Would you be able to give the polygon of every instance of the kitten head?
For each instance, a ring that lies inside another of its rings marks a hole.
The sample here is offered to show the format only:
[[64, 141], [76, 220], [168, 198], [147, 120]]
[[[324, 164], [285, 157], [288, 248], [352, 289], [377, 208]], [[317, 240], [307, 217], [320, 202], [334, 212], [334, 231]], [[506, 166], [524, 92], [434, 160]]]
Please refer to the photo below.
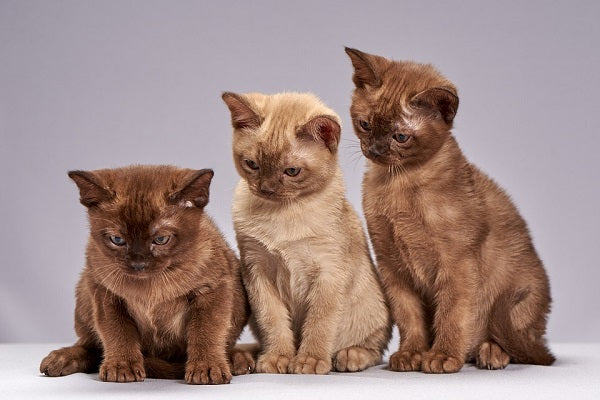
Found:
[[406, 168], [422, 165], [434, 156], [449, 137], [459, 101], [456, 88], [436, 70], [430, 65], [392, 61], [379, 56], [367, 54], [354, 49], [345, 48], [354, 66], [353, 80], [356, 87], [352, 97], [351, 114], [355, 131], [360, 141], [363, 154], [375, 163], [383, 165], [400, 165]]
[[70, 171], [69, 176], [78, 186], [80, 193], [80, 202], [88, 208], [90, 227], [90, 246], [88, 250], [88, 264], [99, 275], [115, 282], [153, 277], [185, 266], [201, 237], [201, 223], [204, 218], [203, 209], [208, 202], [210, 184], [213, 174], [212, 169], [193, 170], [164, 166], [132, 166], [123, 168], [88, 171]]
[[231, 113], [232, 124], [234, 129], [233, 154], [236, 168], [241, 177], [246, 181], [251, 191], [259, 197], [273, 201], [286, 201], [319, 192], [331, 179], [337, 169], [337, 151], [341, 131], [339, 117], [311, 94], [286, 93], [267, 95], [257, 93], [237, 94], [227, 92], [222, 96]]

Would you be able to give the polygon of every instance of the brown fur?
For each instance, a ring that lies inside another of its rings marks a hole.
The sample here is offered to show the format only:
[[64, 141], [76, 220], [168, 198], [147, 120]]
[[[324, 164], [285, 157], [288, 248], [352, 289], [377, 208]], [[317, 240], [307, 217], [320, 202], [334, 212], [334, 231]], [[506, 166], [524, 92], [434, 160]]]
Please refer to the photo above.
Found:
[[[337, 158], [337, 149], [340, 137], [339, 117], [311, 94], [286, 93], [273, 95], [224, 93], [223, 98], [231, 111], [234, 130], [233, 151], [235, 165], [242, 178], [236, 190], [233, 204], [234, 221], [242, 263], [242, 272], [253, 312], [251, 323], [260, 340], [261, 352], [257, 362], [257, 371], [271, 373], [328, 373], [332, 368], [338, 371], [359, 371], [378, 362], [390, 336], [391, 324], [383, 293], [370, 257], [365, 234], [357, 215], [345, 198], [343, 181]], [[296, 176], [285, 175], [289, 167], [301, 169]]]
[[459, 371], [466, 360], [475, 360], [481, 368], [504, 368], [510, 358], [513, 362], [549, 365], [555, 360], [545, 345], [544, 334], [551, 300], [548, 279], [531, 241], [526, 224], [505, 192], [464, 157], [450, 132], [458, 104], [457, 88], [430, 66], [408, 62], [398, 62], [346, 48], [355, 69], [353, 79], [356, 86], [351, 105], [352, 120], [364, 154], [369, 160], [363, 183], [363, 206], [382, 279], [401, 338], [399, 351], [390, 357], [390, 369], [402, 371], [421, 370], [434, 373]]
[[[166, 166], [132, 166], [124, 168], [92, 171], [71, 171], [69, 175], [79, 187], [81, 203], [88, 208], [90, 236], [87, 248], [86, 264], [76, 290], [75, 329], [79, 339], [75, 345], [51, 352], [41, 363], [40, 371], [49, 376], [59, 376], [79, 372], [99, 371], [101, 380], [117, 382], [143, 381], [145, 377], [182, 378], [193, 384], [217, 384], [230, 382], [232, 367], [234, 374], [248, 373], [255, 365], [249, 353], [235, 350], [234, 346], [247, 320], [249, 309], [239, 270], [239, 261], [209, 217], [203, 211], [208, 202], [209, 188], [213, 173], [210, 169], [197, 171]], [[120, 237], [126, 242], [120, 246], [111, 242], [111, 235]], [[169, 237], [165, 244], [157, 244], [157, 237]], [[235, 361], [231, 367], [227, 357]]]

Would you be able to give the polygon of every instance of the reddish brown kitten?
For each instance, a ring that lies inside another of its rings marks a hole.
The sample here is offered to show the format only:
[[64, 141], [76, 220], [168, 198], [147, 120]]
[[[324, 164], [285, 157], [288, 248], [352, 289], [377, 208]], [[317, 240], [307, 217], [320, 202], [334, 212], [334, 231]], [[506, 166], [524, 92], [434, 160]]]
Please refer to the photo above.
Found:
[[346, 48], [355, 69], [353, 79], [356, 86], [352, 99], [351, 114], [355, 131], [369, 164], [363, 182], [363, 206], [378, 265], [394, 319], [400, 330], [400, 349], [390, 357], [390, 369], [400, 371], [420, 370], [431, 373], [458, 372], [466, 361], [474, 360], [480, 368], [502, 369], [510, 362], [549, 365], [555, 361], [545, 344], [546, 318], [551, 302], [548, 278], [532, 243], [526, 224], [506, 193], [476, 167], [466, 160], [450, 132], [459, 102], [456, 87], [430, 66], [409, 62], [398, 62]]
[[101, 380], [116, 382], [143, 381], [145, 377], [170, 378], [184, 378], [189, 384], [214, 384], [229, 383], [232, 374], [242, 374], [254, 369], [254, 361], [249, 353], [233, 348], [247, 320], [249, 309], [241, 278], [238, 260], [211, 219], [203, 212], [209, 197], [209, 186], [214, 173], [210, 170], [194, 170], [163, 166], [132, 166], [124, 168], [92, 171], [71, 171], [69, 175], [79, 187], [81, 203], [88, 208], [90, 231], [85, 267], [76, 290], [75, 329], [79, 338], [75, 345], [51, 352], [41, 363], [39, 371], [51, 377], [99, 370]]

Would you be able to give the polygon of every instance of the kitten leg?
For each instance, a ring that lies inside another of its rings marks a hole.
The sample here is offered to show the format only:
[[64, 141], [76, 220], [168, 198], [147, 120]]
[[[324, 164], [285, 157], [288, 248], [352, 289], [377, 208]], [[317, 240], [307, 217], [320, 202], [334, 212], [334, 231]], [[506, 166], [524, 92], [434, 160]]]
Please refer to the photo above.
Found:
[[288, 309], [282, 301], [276, 288], [270, 279], [268, 270], [278, 267], [265, 255], [267, 250], [253, 240], [247, 238], [243, 241], [239, 238], [243, 264], [242, 273], [252, 311], [252, 317], [255, 321], [262, 351], [256, 363], [256, 371], [260, 373], [286, 373], [290, 359], [294, 356], [295, 352], [294, 336], [291, 327], [291, 319]]
[[291, 361], [288, 368], [289, 373], [306, 374], [328, 374], [332, 368], [332, 355], [339, 315], [340, 301], [340, 293], [343, 293], [343, 281], [332, 273], [323, 272], [328, 269], [324, 267], [320, 274], [312, 283], [308, 296], [308, 307], [302, 331], [302, 340], [297, 354]]
[[422, 359], [423, 355], [428, 349], [427, 332], [420, 297], [409, 288], [400, 289], [400, 287], [396, 287], [392, 296], [390, 296], [392, 308], [392, 312], [394, 319], [398, 326], [400, 335], [400, 345], [398, 351], [392, 354], [389, 361], [389, 368], [394, 371], [416, 371], [421, 370]]
[[429, 349], [429, 336], [425, 320], [426, 320], [421, 298], [412, 285], [412, 278], [407, 270], [408, 266], [400, 250], [405, 247], [401, 238], [394, 234], [394, 227], [384, 218], [371, 218], [367, 219], [369, 232], [376, 256], [382, 284], [388, 300], [393, 321], [399, 327], [400, 339], [399, 350], [391, 355], [389, 361], [389, 369], [396, 371], [417, 371], [421, 369], [422, 354]]
[[40, 365], [40, 372], [48, 376], [54, 377], [67, 375], [80, 372], [87, 373], [97, 371], [100, 363], [102, 351], [100, 349], [87, 347], [76, 343], [75, 345], [55, 350], [43, 359]]
[[119, 297], [109, 292], [106, 288], [98, 287], [92, 287], [90, 292], [95, 294], [93, 301], [96, 330], [101, 340], [104, 351], [104, 359], [100, 367], [99, 376], [101, 380], [111, 382], [124, 382], [143, 381], [146, 376], [140, 342], [139, 331], [128, 315], [124, 305]]
[[243, 286], [242, 281], [241, 272], [239, 268], [239, 260], [234, 258], [230, 261], [236, 264], [236, 273], [233, 283], [234, 288], [232, 321], [228, 343], [228, 350], [232, 375], [240, 375], [254, 372], [256, 365], [256, 358], [260, 348], [258, 344], [241, 344], [235, 345], [248, 321], [250, 309], [246, 291]]
[[423, 355], [422, 370], [427, 373], [449, 373], [458, 372], [464, 364], [468, 350], [468, 344], [471, 340], [470, 333], [473, 326], [473, 308], [475, 303], [474, 288], [477, 287], [474, 280], [477, 275], [475, 271], [476, 260], [464, 259], [458, 262], [442, 261], [435, 283], [436, 297], [436, 309], [434, 319], [434, 330], [436, 334], [431, 350]]
[[97, 337], [93, 331], [93, 321], [91, 320], [92, 308], [92, 304], [90, 298], [81, 294], [78, 288], [76, 299], [75, 314], [75, 329], [79, 339], [73, 346], [67, 347], [53, 351], [43, 359], [40, 365], [40, 371], [48, 376], [62, 376], [80, 372], [86, 373], [97, 372], [102, 358], [102, 349]]
[[185, 376], [186, 382], [190, 384], [225, 384], [230, 382], [232, 377], [227, 355], [227, 343], [229, 336], [231, 314], [233, 305], [232, 281], [224, 280], [211, 288], [209, 293], [200, 292], [195, 294], [190, 303], [190, 317], [187, 327], [187, 358]]
[[429, 336], [426, 326], [424, 311], [421, 298], [410, 285], [410, 279], [405, 271], [396, 267], [380, 261], [379, 266], [383, 283], [389, 301], [391, 314], [399, 329], [400, 337], [400, 343], [399, 350], [391, 355], [389, 361], [389, 368], [394, 371], [417, 371], [421, 369], [422, 355], [428, 350]]
[[479, 369], [504, 369], [509, 363], [510, 359], [507, 353], [497, 344], [492, 340], [482, 343], [479, 347], [476, 359], [476, 364]]

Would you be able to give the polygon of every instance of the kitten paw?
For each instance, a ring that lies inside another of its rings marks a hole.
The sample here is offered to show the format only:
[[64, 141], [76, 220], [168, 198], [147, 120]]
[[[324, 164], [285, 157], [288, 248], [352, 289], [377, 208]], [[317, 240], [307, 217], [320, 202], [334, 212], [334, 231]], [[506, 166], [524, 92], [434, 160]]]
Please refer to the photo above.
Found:
[[111, 382], [142, 382], [146, 377], [146, 373], [143, 364], [143, 360], [120, 360], [114, 361], [107, 358], [100, 367], [99, 376], [102, 381]]
[[464, 362], [455, 357], [446, 354], [442, 352], [430, 351], [423, 354], [422, 367], [422, 371], [428, 373], [451, 373], [458, 372], [463, 366]]
[[393, 371], [407, 372], [410, 371], [420, 371], [423, 357], [421, 352], [415, 351], [398, 351], [391, 355], [389, 362], [389, 369]]
[[185, 379], [188, 384], [226, 384], [230, 383], [232, 376], [228, 363], [224, 360], [221, 362], [212, 363], [202, 360], [186, 362]]
[[304, 354], [297, 354], [290, 362], [288, 368], [288, 373], [301, 374], [327, 374], [331, 371], [332, 365], [331, 360], [320, 359]]
[[509, 355], [498, 345], [492, 341], [482, 343], [479, 349], [476, 359], [476, 364], [478, 368], [491, 370], [496, 369], [502, 369], [506, 367], [509, 363], [510, 359]]
[[231, 353], [232, 375], [239, 375], [248, 374], [254, 372], [256, 365], [254, 358], [251, 352], [247, 351], [239, 350], [234, 349]]
[[341, 372], [352, 372], [361, 371], [375, 364], [378, 355], [374, 352], [358, 346], [351, 346], [338, 351], [335, 356], [335, 370]]
[[260, 356], [256, 365], [256, 371], [260, 373], [269, 373], [274, 374], [278, 373], [282, 374], [287, 373], [288, 369], [288, 365], [290, 361], [290, 358], [286, 356], [274, 353], [265, 353]]
[[80, 372], [87, 372], [92, 368], [92, 364], [95, 364], [96, 369], [98, 360], [84, 348], [80, 346], [73, 346], [51, 351], [42, 361], [40, 365], [40, 372], [48, 376], [54, 377], [67, 375]]

